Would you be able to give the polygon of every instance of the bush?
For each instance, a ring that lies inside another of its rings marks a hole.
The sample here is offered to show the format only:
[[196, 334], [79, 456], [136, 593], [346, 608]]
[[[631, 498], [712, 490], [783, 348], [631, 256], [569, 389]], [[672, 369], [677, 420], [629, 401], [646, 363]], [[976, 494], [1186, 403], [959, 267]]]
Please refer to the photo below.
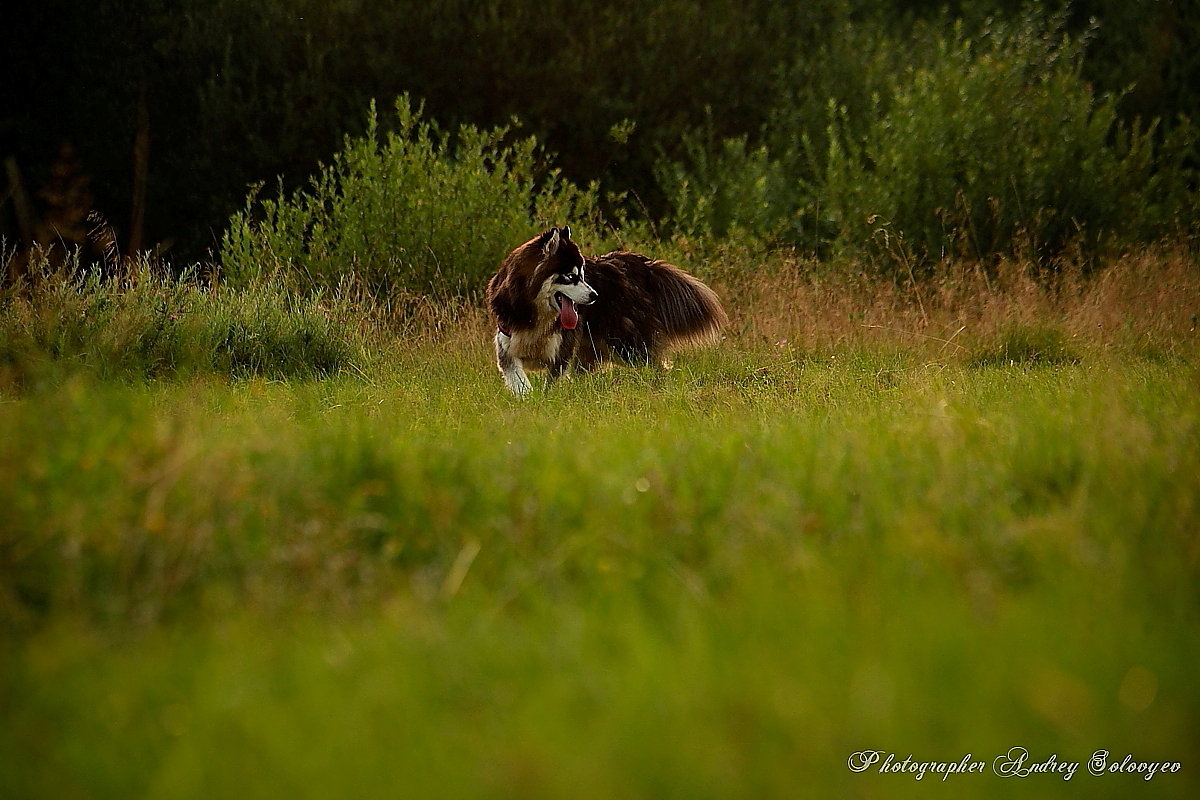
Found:
[[656, 167], [656, 176], [673, 210], [673, 221], [683, 231], [692, 235], [709, 235], [723, 238], [735, 231], [747, 231], [755, 238], [771, 238], [781, 233], [791, 200], [788, 178], [781, 164], [772, 159], [766, 147], [749, 145], [747, 137], [731, 138], [715, 144], [707, 137], [689, 133], [683, 137], [685, 161], [661, 161]]
[[[1097, 97], [1081, 76], [1085, 40], [1066, 37], [1059, 19], [1038, 17], [1013, 24], [990, 22], [969, 36], [960, 24], [944, 32], [921, 25], [904, 41], [858, 35], [862, 72], [829, 97], [823, 119], [816, 116], [811, 91], [786, 90], [802, 73], [785, 75], [781, 104], [761, 138], [769, 144], [754, 148], [744, 138], [713, 142], [688, 137], [685, 161], [660, 163], [658, 174], [677, 224], [689, 233], [722, 236], [735, 229], [813, 251], [878, 256], [882, 271], [919, 266], [949, 254], [983, 258], [1014, 251], [1043, 260], [1077, 244], [1087, 254], [1107, 242], [1126, 244], [1195, 231], [1195, 127], [1180, 119], [1165, 137], [1158, 135], [1157, 122], [1124, 124], [1118, 120], [1116, 97]], [[837, 73], [844, 51], [834, 47], [827, 73]]]
[[851, 132], [843, 114], [835, 117], [824, 183], [826, 203], [844, 247], [859, 248], [887, 230], [891, 248], [898, 237], [916, 257], [936, 258], [949, 253], [982, 257], [1031, 244], [1039, 257], [1056, 254], [1070, 243], [1093, 249], [1108, 237], [1121, 242], [1150, 240], [1169, 231], [1174, 222], [1172, 210], [1161, 205], [1169, 181], [1182, 178], [1175, 169], [1157, 169], [1153, 124], [1126, 126], [1117, 121], [1115, 98], [1097, 98], [1080, 76], [1083, 45], [1062, 35], [1057, 23], [1032, 21], [1010, 27], [996, 23], [973, 39], [958, 31], [944, 39], [930, 66], [911, 70], [896, 85], [888, 105], [880, 104], [861, 138]]
[[556, 170], [539, 170], [539, 149], [532, 137], [509, 143], [507, 127], [484, 132], [464, 125], [453, 138], [422, 119], [422, 112], [402, 96], [395, 104], [397, 130], [381, 136], [373, 103], [364, 137], [347, 137], [342, 152], [312, 180], [308, 189], [260, 200], [252, 193], [244, 211], [234, 216], [221, 244], [220, 263], [225, 279], [239, 285], [271, 275], [306, 276], [318, 285], [333, 286], [346, 274], [355, 274], [373, 291], [442, 292], [461, 294], [480, 290], [505, 253], [543, 227], [568, 222], [598, 236], [601, 223], [596, 188], [580, 189], [562, 179]]
[[676, 149], [663, 149], [654, 171], [671, 221], [690, 235], [724, 236], [735, 231], [761, 241], [779, 241], [817, 252], [837, 234], [820, 210], [825, 155], [828, 151], [829, 106], [846, 107], [848, 119], [863, 121], [874, 99], [885, 93], [899, 64], [909, 64], [924, 51], [908, 37], [903, 48], [888, 38], [882, 25], [851, 22], [845, 7], [835, 13], [817, 14], [804, 40], [806, 46], [780, 54], [769, 107], [763, 111], [768, 120], [754, 136], [723, 137], [717, 123], [724, 115], [709, 110], [705, 123], [684, 132]]

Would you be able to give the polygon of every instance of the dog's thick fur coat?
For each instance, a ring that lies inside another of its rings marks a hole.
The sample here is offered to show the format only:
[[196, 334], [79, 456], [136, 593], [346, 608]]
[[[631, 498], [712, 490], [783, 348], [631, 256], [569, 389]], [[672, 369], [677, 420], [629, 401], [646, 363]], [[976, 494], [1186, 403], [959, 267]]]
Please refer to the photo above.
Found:
[[681, 346], [715, 343], [728, 319], [716, 295], [698, 279], [670, 264], [624, 250], [593, 258], [585, 258], [570, 237], [570, 227], [550, 229], [510, 252], [487, 286], [487, 301], [497, 324], [495, 339], [498, 366], [510, 390], [522, 396], [532, 389], [524, 368], [546, 368], [551, 381], [570, 367], [586, 371], [614, 358], [632, 365], [665, 365], [669, 350]]

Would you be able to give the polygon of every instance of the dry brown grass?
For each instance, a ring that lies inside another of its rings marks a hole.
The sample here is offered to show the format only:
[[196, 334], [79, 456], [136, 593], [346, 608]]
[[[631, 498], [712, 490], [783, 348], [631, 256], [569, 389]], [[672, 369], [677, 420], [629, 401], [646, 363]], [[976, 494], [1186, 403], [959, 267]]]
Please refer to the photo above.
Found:
[[[1181, 248], [1148, 248], [1117, 259], [1089, 275], [1078, 263], [1063, 264], [1053, 275], [1039, 274], [1026, 262], [1004, 259], [985, 271], [978, 263], [948, 262], [935, 271], [938, 277], [913, 284], [880, 281], [850, 267], [841, 268], [784, 252], [753, 259], [745, 253], [683, 254], [672, 257], [680, 264], [691, 267], [717, 291], [731, 317], [727, 338], [741, 348], [777, 347], [783, 341], [798, 350], [817, 353], [844, 347], [868, 346], [920, 351], [933, 358], [972, 357], [1006, 337], [1031, 333], [1060, 338], [1073, 352], [1116, 351], [1163, 357], [1193, 350], [1199, 340], [1196, 315], [1200, 313], [1200, 261]], [[469, 351], [484, 358], [489, 351], [493, 325], [480, 297], [438, 298], [413, 295], [394, 300], [366, 318], [387, 319], [386, 326], [416, 347], [428, 345]]]
[[1200, 266], [1193, 255], [1179, 249], [1149, 248], [1123, 257], [1089, 276], [1079, 264], [1065, 264], [1053, 275], [1039, 275], [1028, 264], [1005, 259], [986, 272], [979, 264], [956, 262], [941, 265], [937, 279], [896, 284], [871, 279], [861, 272], [833, 272], [828, 266], [793, 256], [781, 256], [751, 272], [725, 268], [714, 284], [731, 313], [731, 335], [750, 346], [787, 341], [797, 347], [819, 350], [850, 344], [884, 343], [904, 347], [916, 346], [942, 353], [962, 353], [1019, 329], [1050, 329], [1084, 348], [1133, 348], [1167, 354], [1194, 346], [1200, 302]]

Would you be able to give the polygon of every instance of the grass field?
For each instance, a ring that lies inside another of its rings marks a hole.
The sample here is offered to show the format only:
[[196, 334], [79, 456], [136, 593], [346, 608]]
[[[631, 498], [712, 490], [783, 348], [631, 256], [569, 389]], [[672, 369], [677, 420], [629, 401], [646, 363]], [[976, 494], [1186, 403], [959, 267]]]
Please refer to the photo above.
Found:
[[[929, 296], [887, 315], [880, 304], [831, 311], [819, 286], [791, 286], [788, 298], [726, 285], [735, 324], [722, 348], [683, 356], [669, 373], [622, 369], [567, 380], [523, 403], [506, 395], [488, 355], [486, 323], [477, 315], [457, 334], [374, 338], [371, 351], [330, 379], [227, 378], [204, 371], [160, 379], [99, 377], [89, 368], [11, 383], [0, 396], [0, 797], [684, 797], [1192, 797], [1200, 786], [1200, 361], [1185, 316], [1196, 287], [1189, 294], [1169, 291], [1170, 313], [1081, 300], [1063, 310], [1014, 300], [1003, 315], [986, 302], [951, 307]], [[865, 748], [919, 761], [987, 761], [984, 775], [853, 774], [846, 760]], [[1035, 760], [1082, 761], [1078, 774], [998, 778], [992, 761], [1019, 745]], [[1181, 761], [1177, 774], [1091, 776], [1086, 762], [1097, 749], [1143, 761]]]

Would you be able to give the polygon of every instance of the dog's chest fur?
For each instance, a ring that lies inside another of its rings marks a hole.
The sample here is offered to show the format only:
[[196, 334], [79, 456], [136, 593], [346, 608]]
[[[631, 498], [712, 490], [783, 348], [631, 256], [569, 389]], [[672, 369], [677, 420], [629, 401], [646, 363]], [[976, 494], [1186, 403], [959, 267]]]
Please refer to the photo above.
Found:
[[556, 358], [562, 343], [562, 332], [551, 324], [530, 329], [512, 330], [508, 344], [508, 351], [513, 357], [547, 365], [551, 364]]

